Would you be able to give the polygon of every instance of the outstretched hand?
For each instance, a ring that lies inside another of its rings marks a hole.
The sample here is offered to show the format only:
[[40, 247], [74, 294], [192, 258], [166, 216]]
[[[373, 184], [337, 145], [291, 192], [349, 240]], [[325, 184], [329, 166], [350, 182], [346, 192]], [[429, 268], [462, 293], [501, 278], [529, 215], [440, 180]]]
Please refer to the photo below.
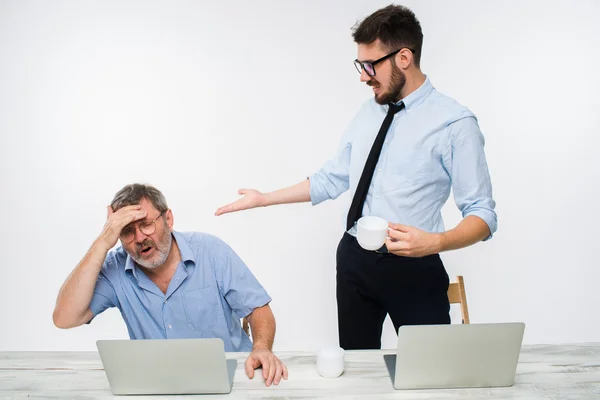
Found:
[[263, 206], [265, 204], [264, 199], [264, 194], [256, 190], [252, 189], [239, 189], [238, 194], [244, 196], [236, 201], [224, 206], [220, 207], [215, 213], [216, 216], [222, 215], [222, 214], [234, 212]]

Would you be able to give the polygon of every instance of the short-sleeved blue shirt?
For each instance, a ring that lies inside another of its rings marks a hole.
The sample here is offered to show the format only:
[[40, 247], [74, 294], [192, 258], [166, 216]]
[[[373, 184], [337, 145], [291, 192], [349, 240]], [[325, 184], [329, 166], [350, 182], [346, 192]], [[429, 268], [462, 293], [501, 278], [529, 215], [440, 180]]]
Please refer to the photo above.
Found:
[[109, 307], [118, 307], [125, 322], [131, 339], [202, 338], [221, 338], [224, 342], [226, 351], [252, 351], [252, 342], [242, 329], [240, 319], [248, 315], [256, 308], [269, 304], [271, 298], [242, 260], [225, 242], [210, 234], [194, 232], [173, 232], [173, 237], [179, 248], [182, 259], [178, 266], [165, 294], [152, 282], [121, 247], [109, 252], [99, 275], [90, 307], [95, 317]]

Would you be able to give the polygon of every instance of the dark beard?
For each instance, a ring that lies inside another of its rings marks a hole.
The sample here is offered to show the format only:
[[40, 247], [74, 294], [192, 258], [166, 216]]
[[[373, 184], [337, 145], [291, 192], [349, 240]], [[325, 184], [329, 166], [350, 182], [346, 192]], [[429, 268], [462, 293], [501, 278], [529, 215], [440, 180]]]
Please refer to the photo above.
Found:
[[[400, 100], [401, 89], [402, 90], [406, 83], [406, 77], [404, 73], [397, 67], [393, 59], [391, 60], [392, 68], [390, 82], [390, 90], [383, 93], [379, 95], [375, 95], [375, 100], [378, 104], [385, 105], [390, 103], [394, 103]], [[372, 86], [371, 82], [369, 82], [369, 86]]]

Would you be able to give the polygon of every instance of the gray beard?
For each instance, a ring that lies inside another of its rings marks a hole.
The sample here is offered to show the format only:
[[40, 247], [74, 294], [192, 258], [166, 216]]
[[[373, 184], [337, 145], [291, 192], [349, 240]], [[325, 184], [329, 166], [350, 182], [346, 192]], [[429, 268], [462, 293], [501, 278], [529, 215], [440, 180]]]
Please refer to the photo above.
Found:
[[[166, 261], [169, 255], [172, 242], [172, 236], [170, 231], [167, 232], [169, 233], [165, 235], [165, 239], [161, 238], [157, 244], [149, 239], [147, 239], [139, 245], [135, 253], [137, 254], [129, 254], [134, 261], [139, 265], [146, 268], [150, 269], [154, 269], [164, 264]], [[143, 259], [140, 253], [140, 249], [149, 245], [153, 246], [157, 253], [152, 259]]]

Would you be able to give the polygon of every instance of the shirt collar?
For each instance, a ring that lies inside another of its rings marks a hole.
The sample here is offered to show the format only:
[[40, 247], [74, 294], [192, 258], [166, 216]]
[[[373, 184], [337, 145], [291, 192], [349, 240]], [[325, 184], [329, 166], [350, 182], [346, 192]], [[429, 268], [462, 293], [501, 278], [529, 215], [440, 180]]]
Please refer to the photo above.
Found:
[[400, 101], [404, 103], [406, 109], [409, 110], [412, 108], [416, 107], [420, 104], [430, 95], [434, 88], [427, 75], [424, 83], [418, 88]]
[[183, 262], [189, 261], [194, 262], [194, 254], [190, 248], [184, 236], [180, 233], [176, 231], [173, 231], [173, 235], [176, 241], [179, 248], [180, 254]]

